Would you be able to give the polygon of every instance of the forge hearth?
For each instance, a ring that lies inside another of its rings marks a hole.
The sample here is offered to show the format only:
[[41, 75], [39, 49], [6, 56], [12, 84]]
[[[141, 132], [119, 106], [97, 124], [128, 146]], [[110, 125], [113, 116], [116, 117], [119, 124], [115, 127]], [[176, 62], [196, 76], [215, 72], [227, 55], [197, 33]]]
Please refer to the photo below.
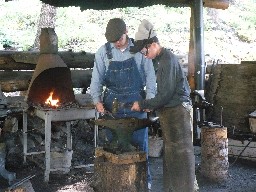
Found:
[[53, 28], [42, 28], [40, 38], [40, 53], [39, 58], [28, 89], [26, 100], [30, 106], [38, 106], [36, 105], [44, 106], [46, 101], [49, 97], [52, 92], [52, 99], [59, 100], [59, 105], [64, 106], [69, 104], [75, 102], [75, 96], [73, 90], [71, 76], [71, 72], [70, 70], [58, 54], [58, 39], [56, 34]]

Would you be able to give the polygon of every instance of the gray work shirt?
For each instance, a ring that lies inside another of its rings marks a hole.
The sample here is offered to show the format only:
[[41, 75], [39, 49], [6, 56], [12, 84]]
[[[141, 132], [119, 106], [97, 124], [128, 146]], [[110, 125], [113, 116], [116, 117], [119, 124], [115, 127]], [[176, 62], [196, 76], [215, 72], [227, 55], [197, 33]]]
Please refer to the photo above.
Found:
[[[129, 39], [128, 45], [126, 49], [121, 51], [121, 50], [115, 47], [113, 43], [111, 43], [112, 55], [113, 56], [112, 61], [123, 61], [128, 59], [132, 57], [134, 57], [143, 81], [143, 85], [146, 89], [146, 98], [149, 99], [154, 97], [156, 92], [156, 80], [155, 71], [153, 65], [152, 60], [146, 58], [140, 53], [132, 54], [129, 52], [130, 48], [133, 44], [131, 40]], [[92, 97], [94, 105], [95, 104], [103, 100], [101, 98], [102, 96], [103, 89], [104, 83], [104, 77], [108, 68], [110, 62], [107, 56], [107, 53], [105, 45], [102, 45], [95, 54], [94, 66], [93, 69], [90, 87], [90, 93]]]
[[190, 97], [190, 93], [191, 91], [186, 77], [181, 66], [180, 65], [176, 56], [168, 49], [162, 48], [162, 49], [159, 55], [156, 59], [158, 63], [157, 80], [157, 93], [155, 97], [151, 99], [147, 100], [140, 101], [139, 104], [142, 109], [158, 109], [164, 107], [173, 107], [183, 103], [184, 102], [191, 102]]

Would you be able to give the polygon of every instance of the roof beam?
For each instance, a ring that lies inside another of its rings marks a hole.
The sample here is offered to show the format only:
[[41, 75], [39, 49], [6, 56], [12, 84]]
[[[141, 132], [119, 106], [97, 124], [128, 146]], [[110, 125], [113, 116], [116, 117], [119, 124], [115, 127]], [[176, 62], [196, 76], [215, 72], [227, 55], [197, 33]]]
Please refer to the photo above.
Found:
[[[88, 9], [104, 10], [111, 9], [119, 8], [132, 7], [143, 7], [155, 5], [159, 4], [174, 7], [187, 7], [191, 6], [194, 2], [190, 0], [128, 0], [96, 0], [98, 1], [92, 0], [40, 0], [44, 3], [49, 4], [53, 6], [59, 7], [78, 6], [83, 10]], [[229, 5], [229, 0], [204, 0], [203, 3], [205, 7], [215, 8], [220, 9], [227, 9]]]

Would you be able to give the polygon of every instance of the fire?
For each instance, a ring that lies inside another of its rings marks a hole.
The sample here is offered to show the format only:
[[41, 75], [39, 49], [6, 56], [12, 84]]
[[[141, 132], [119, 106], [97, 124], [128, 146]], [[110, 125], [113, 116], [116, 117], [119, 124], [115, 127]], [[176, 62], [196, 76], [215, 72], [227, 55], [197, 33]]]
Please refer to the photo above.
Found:
[[53, 100], [52, 98], [53, 92], [54, 91], [50, 92], [50, 95], [45, 102], [46, 104], [56, 107], [60, 106], [58, 105], [59, 99]]

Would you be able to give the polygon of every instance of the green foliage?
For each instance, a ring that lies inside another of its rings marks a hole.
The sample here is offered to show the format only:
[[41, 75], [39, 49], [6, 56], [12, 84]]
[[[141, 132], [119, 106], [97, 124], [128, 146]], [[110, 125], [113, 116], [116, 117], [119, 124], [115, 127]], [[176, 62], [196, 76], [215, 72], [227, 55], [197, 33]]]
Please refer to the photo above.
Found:
[[238, 30], [236, 33], [236, 35], [240, 41], [248, 43], [251, 43], [256, 42], [256, 37], [255, 32], [248, 30]]
[[13, 46], [20, 50], [26, 50], [29, 45], [30, 47], [33, 43], [35, 38], [37, 27], [37, 22], [40, 12], [41, 5], [39, 0], [37, 3], [30, 0], [26, 0], [22, 1], [14, 1], [6, 2], [0, 1], [0, 29], [1, 33], [0, 36], [1, 42], [9, 42], [11, 46]]
[[[139, 24], [142, 19], [148, 19], [154, 26], [161, 44], [162, 45], [173, 50], [177, 54], [187, 54], [189, 46], [190, 30], [190, 22], [191, 12], [190, 8], [172, 7], [159, 5], [142, 8], [130, 7], [111, 10], [87, 10], [81, 11], [79, 7], [57, 8], [57, 17], [55, 31], [58, 36], [59, 50], [66, 50], [94, 52], [106, 41], [104, 34], [108, 20], [114, 17], [120, 17], [124, 19], [127, 25], [129, 36], [133, 38]], [[205, 49], [205, 54], [214, 54], [215, 59], [238, 58], [242, 59], [246, 58], [252, 60], [256, 60], [252, 50], [256, 50], [256, 37], [255, 33], [256, 19], [256, 4], [255, 0], [231, 0], [230, 7], [226, 10], [220, 10], [204, 8], [204, 27]], [[7, 43], [21, 50], [27, 50], [33, 45], [37, 30], [38, 21], [42, 3], [38, 0], [19, 0], [7, 2], [0, 0], [0, 43], [3, 44]], [[237, 49], [239, 43], [243, 43], [243, 49], [237, 54]], [[225, 56], [230, 53], [230, 56]]]

